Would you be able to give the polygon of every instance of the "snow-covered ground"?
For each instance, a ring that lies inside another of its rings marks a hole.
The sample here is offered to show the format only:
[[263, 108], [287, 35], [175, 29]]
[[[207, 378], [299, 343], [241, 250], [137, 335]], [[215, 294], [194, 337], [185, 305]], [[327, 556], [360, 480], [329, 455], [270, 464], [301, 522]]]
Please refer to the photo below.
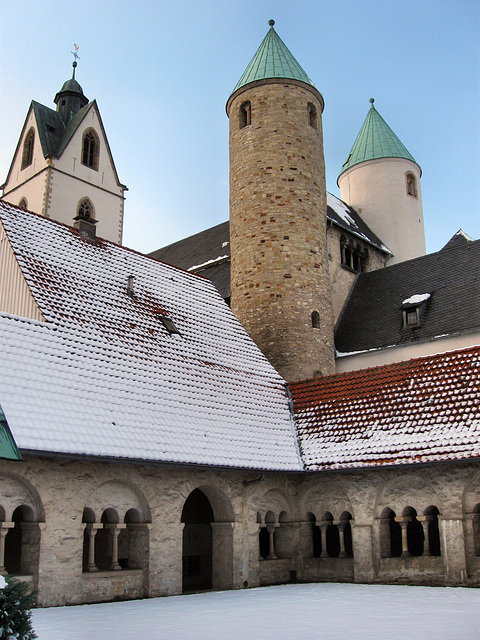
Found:
[[480, 589], [338, 584], [325, 584], [289, 585], [240, 591], [217, 592], [137, 601], [33, 610], [33, 624], [40, 640], [230, 640], [365, 640], [425, 640], [429, 638], [444, 640], [480, 640]]

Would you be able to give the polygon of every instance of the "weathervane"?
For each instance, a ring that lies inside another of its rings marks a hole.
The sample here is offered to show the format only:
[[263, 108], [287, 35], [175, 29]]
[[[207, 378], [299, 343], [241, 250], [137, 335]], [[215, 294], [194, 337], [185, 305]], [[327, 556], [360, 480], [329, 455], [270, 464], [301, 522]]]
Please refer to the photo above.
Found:
[[79, 47], [78, 45], [74, 43], [74, 47], [75, 51], [70, 52], [73, 54], [74, 58], [74, 60], [72, 64], [73, 68], [73, 73], [72, 77], [74, 80], [75, 76], [75, 70], [77, 66], [77, 59], [80, 59], [78, 53], [77, 54]]

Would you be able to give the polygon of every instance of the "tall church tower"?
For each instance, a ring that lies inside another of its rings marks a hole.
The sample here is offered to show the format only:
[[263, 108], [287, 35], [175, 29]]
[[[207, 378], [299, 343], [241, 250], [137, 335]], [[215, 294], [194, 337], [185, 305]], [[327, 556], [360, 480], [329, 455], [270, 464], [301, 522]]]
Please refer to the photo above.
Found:
[[388, 265], [424, 255], [426, 251], [422, 201], [420, 183], [421, 169], [412, 156], [375, 108], [371, 98], [371, 107], [351, 150], [343, 166], [338, 181], [342, 200], [358, 211], [364, 220], [394, 254]]
[[95, 224], [97, 235], [117, 243], [122, 241], [125, 184], [120, 184], [96, 101], [89, 102], [75, 77], [76, 61], [74, 61], [72, 78], [66, 81], [55, 97], [56, 111], [35, 101], [31, 103], [3, 190], [2, 200], [66, 224], [78, 226], [80, 234], [95, 235]]
[[323, 98], [275, 31], [272, 19], [269, 31], [231, 94], [226, 107], [229, 120], [230, 174], [231, 305], [235, 314], [270, 362], [288, 382], [334, 373], [333, 315], [329, 284], [326, 238], [326, 194], [322, 126]]

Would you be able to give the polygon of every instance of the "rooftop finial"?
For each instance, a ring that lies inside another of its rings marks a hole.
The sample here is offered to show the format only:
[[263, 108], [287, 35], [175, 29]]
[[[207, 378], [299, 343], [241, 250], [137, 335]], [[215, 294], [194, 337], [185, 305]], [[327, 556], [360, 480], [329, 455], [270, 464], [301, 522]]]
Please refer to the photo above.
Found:
[[75, 79], [75, 70], [77, 66], [77, 59], [80, 59], [77, 52], [78, 52], [79, 46], [74, 43], [74, 47], [75, 51], [72, 51], [73, 57], [74, 55], [74, 60], [72, 64], [73, 70], [72, 79]]
[[371, 104], [371, 108], [373, 108], [374, 100], [375, 102], [374, 98], [370, 98], [369, 101]]
[[276, 22], [272, 19], [271, 18], [268, 22], [268, 23], [271, 29], [272, 27], [273, 29], [273, 27], [275, 23]]

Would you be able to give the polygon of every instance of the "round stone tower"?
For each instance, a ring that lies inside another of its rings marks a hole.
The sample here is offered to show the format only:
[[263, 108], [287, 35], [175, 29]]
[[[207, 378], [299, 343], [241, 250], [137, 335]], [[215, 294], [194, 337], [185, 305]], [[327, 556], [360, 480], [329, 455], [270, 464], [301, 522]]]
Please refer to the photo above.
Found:
[[270, 29], [228, 100], [230, 165], [231, 306], [237, 317], [271, 363], [288, 382], [334, 373], [333, 316], [330, 292], [326, 238], [326, 194], [322, 128], [323, 98], [275, 31], [271, 20]]
[[376, 234], [393, 253], [393, 257], [389, 260], [388, 264], [400, 262], [426, 254], [423, 212], [420, 181], [421, 169], [409, 152], [375, 108], [372, 97], [370, 109], [348, 157], [343, 166], [338, 181], [342, 200], [354, 208]]

